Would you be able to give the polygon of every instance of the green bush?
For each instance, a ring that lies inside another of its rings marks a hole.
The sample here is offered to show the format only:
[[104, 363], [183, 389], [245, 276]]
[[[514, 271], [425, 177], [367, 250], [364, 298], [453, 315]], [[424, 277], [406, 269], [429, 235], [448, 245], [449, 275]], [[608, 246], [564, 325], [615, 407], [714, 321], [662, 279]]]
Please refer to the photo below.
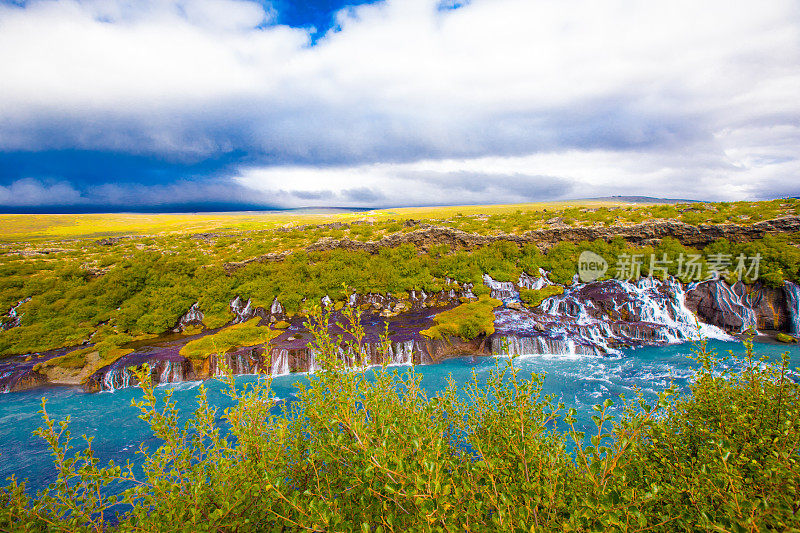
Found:
[[198, 338], [189, 342], [181, 348], [180, 354], [190, 360], [196, 368], [211, 354], [223, 354], [233, 349], [267, 343], [280, 334], [280, 331], [273, 330], [267, 327], [257, 326], [261, 318], [255, 317], [248, 321], [227, 327], [215, 333]]
[[494, 314], [493, 309], [503, 303], [498, 300], [484, 295], [477, 300], [467, 303], [463, 303], [456, 307], [438, 314], [434, 318], [435, 325], [430, 328], [420, 331], [421, 335], [431, 339], [445, 338], [447, 336], [458, 336], [465, 340], [471, 340], [482, 334], [487, 336], [494, 333]]
[[540, 305], [544, 299], [556, 295], [563, 294], [564, 288], [559, 285], [549, 285], [539, 289], [529, 289], [521, 288], [519, 292], [521, 300], [532, 307], [536, 307]]

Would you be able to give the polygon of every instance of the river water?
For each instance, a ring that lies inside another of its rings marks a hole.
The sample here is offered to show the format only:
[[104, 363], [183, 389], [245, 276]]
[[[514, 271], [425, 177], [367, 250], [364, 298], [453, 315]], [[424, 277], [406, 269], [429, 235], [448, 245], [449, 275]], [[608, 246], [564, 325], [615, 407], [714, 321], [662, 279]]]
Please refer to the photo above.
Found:
[[[57, 420], [71, 416], [70, 428], [74, 436], [84, 435], [94, 437], [93, 445], [102, 465], [112, 458], [118, 465], [136, 459], [134, 453], [142, 442], [152, 450], [159, 442], [149, 435], [149, 428], [138, 416], [138, 410], [130, 405], [132, 400], [141, 398], [141, 390], [134, 388], [124, 389], [109, 393], [87, 394], [75, 389], [52, 388], [0, 395], [0, 477], [4, 482], [12, 474], [29, 481], [29, 489], [35, 490], [47, 485], [56, 477], [49, 452], [42, 438], [33, 436], [32, 432], [41, 425], [39, 410], [42, 397], [46, 397], [48, 413]], [[671, 379], [684, 390], [692, 376], [691, 343], [626, 350], [617, 356], [594, 356], [546, 355], [522, 356], [514, 363], [521, 368], [521, 375], [526, 377], [533, 373], [546, 373], [543, 393], [554, 393], [569, 407], [575, 407], [579, 413], [579, 424], [588, 427], [591, 407], [609, 397], [615, 400], [622, 392], [630, 397], [637, 386], [650, 396], [667, 387]], [[480, 381], [488, 376], [496, 363], [493, 357], [460, 357], [435, 365], [416, 367], [416, 371], [423, 376], [422, 385], [430, 395], [445, 389], [449, 374], [461, 385], [472, 379], [473, 371]], [[198, 382], [186, 382], [160, 386], [158, 390], [162, 395], [168, 386], [174, 390], [174, 397], [187, 416], [194, 408]], [[295, 384], [308, 379], [306, 375], [288, 375], [274, 378], [273, 389], [277, 397], [285, 401], [292, 401]], [[778, 359], [783, 351], [790, 351], [792, 369], [800, 366], [800, 347], [756, 344], [756, 353]], [[209, 400], [222, 409], [232, 401], [221, 393], [223, 384], [208, 380]], [[737, 353], [743, 353], [741, 343], [710, 341], [708, 345], [721, 353], [731, 350]], [[254, 380], [255, 376], [238, 376], [237, 380], [242, 383]], [[401, 373], [405, 367], [396, 367]]]

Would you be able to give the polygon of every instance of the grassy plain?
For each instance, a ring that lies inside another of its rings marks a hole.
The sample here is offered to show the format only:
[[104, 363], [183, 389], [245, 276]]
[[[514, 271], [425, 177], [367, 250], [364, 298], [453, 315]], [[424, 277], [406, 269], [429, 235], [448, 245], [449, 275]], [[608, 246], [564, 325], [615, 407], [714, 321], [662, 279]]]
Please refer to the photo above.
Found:
[[[459, 228], [467, 231], [490, 232], [503, 231], [511, 233], [543, 227], [556, 221], [569, 225], [604, 225], [634, 223], [652, 219], [677, 219], [691, 224], [729, 222], [741, 224], [750, 224], [761, 220], [800, 213], [800, 203], [795, 198], [761, 202], [708, 203], [642, 203], [603, 199], [497, 205], [477, 205], [392, 208], [363, 211], [328, 209], [304, 209], [281, 211], [218, 213], [142, 214], [132, 213], [86, 214], [54, 214], [40, 215], [12, 214], [0, 215], [0, 243], [57, 241], [126, 236], [152, 236], [228, 232], [248, 232], [333, 224], [367, 224], [374, 226], [369, 236], [396, 231], [392, 223], [413, 220]], [[362, 232], [345, 230], [345, 235]]]
[[283, 227], [337, 223], [351, 223], [357, 221], [381, 222], [393, 219], [445, 220], [456, 216], [501, 215], [521, 211], [542, 211], [578, 206], [587, 208], [628, 206], [636, 204], [612, 201], [580, 201], [519, 204], [393, 208], [364, 211], [336, 210], [302, 210], [223, 213], [188, 213], [166, 214], [115, 213], [95, 214], [45, 214], [41, 215], [19, 214], [0, 215], [0, 241], [9, 242], [31, 240], [96, 238], [109, 236], [265, 230]]

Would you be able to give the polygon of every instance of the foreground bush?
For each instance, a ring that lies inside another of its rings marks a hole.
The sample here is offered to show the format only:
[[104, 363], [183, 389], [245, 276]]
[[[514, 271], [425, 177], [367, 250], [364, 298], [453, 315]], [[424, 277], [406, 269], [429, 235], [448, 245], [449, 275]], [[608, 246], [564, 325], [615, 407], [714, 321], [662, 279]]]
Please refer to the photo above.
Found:
[[[434, 531], [731, 531], [790, 530], [800, 527], [798, 385], [789, 377], [787, 356], [779, 365], [755, 360], [750, 344], [737, 372], [723, 373], [717, 356], [701, 345], [696, 353], [699, 366], [688, 395], [681, 397], [671, 387], [650, 404], [641, 395], [613, 409], [611, 399], [595, 407], [596, 430], [589, 436], [575, 430], [576, 414], [541, 393], [542, 375], [521, 379], [512, 359], [500, 361], [485, 383], [475, 378], [460, 391], [454, 382], [443, 393], [428, 398], [413, 368], [400, 375], [383, 368], [368, 373], [344, 370], [336, 357], [342, 344], [351, 355], [359, 354], [363, 333], [356, 316], [350, 315], [345, 336], [333, 340], [326, 335], [326, 316], [317, 316], [311, 327], [325, 367], [299, 390], [298, 399], [276, 415], [267, 379], [243, 390], [229, 377], [229, 393], [238, 402], [224, 412], [225, 429], [216, 424], [216, 409], [209, 404], [201, 386], [195, 414], [183, 428], [177, 425], [177, 409], [168, 389], [162, 402], [157, 399], [144, 371], [139, 376], [145, 396], [135, 405], [163, 443], [157, 450], [142, 451], [143, 468], [99, 466], [89, 447], [72, 454], [66, 422], [53, 422], [42, 407], [45, 425], [39, 432], [50, 443], [60, 477], [48, 490], [30, 499], [16, 480], [0, 493], [0, 529], [34, 531]], [[117, 510], [125, 511], [116, 520], [110, 516]]]

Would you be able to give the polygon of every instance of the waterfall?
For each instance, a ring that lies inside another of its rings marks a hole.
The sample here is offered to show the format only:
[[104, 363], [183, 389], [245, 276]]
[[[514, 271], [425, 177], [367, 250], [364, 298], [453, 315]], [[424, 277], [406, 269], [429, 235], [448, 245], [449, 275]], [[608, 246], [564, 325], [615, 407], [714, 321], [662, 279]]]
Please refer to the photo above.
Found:
[[483, 280], [484, 284], [491, 289], [490, 297], [503, 300], [519, 301], [519, 295], [513, 282], [500, 282], [493, 279], [487, 274], [483, 274]]
[[310, 346], [307, 350], [309, 359], [308, 360], [308, 372], [311, 373], [315, 372], [321, 368], [317, 365], [316, 358], [316, 353]]
[[232, 322], [235, 324], [245, 322], [253, 316], [254, 312], [250, 298], [244, 304], [241, 297], [237, 295], [230, 303], [230, 310], [235, 316]]
[[166, 361], [164, 367], [160, 376], [159, 377], [159, 383], [167, 383], [171, 382], [172, 372], [172, 361]]
[[[636, 321], [659, 325], [658, 331], [659, 341], [671, 344], [698, 339], [702, 337], [730, 340], [729, 336], [716, 326], [699, 323], [696, 316], [685, 306], [685, 293], [681, 284], [673, 278], [664, 281], [654, 278], [641, 278], [636, 284], [626, 281], [615, 281], [630, 297], [629, 302], [624, 305], [630, 317], [636, 317]], [[751, 324], [755, 326], [755, 316], [751, 308], [747, 307]], [[730, 294], [736, 295], [729, 289]]]
[[731, 339], [726, 333], [715, 326], [699, 324], [694, 314], [686, 307], [684, 290], [680, 283], [671, 278], [666, 281], [645, 277], [635, 283], [616, 280], [577, 285], [566, 289], [564, 294], [552, 296], [542, 303], [540, 313], [527, 310], [499, 309], [495, 312], [497, 333], [492, 339], [492, 352], [496, 354], [504, 353], [503, 342], [512, 354], [554, 354], [567, 355], [618, 354], [621, 346], [649, 344], [670, 344], [705, 338]]
[[539, 277], [535, 278], [524, 272], [519, 276], [518, 285], [521, 288], [533, 289], [538, 290], [553, 284], [547, 277], [547, 272], [540, 268], [539, 269]]
[[499, 355], [595, 355], [605, 353], [594, 346], [576, 343], [574, 339], [568, 337], [558, 338], [541, 336], [529, 337], [510, 335], [494, 336], [491, 341], [492, 354]]
[[19, 326], [22, 315], [18, 313], [18, 308], [22, 305], [26, 303], [32, 299], [29, 297], [19, 301], [16, 305], [12, 306], [5, 316], [11, 320], [7, 321], [0, 320], [0, 329], [10, 329]]
[[273, 299], [273, 301], [270, 308], [270, 312], [272, 315], [283, 314], [285, 313], [284, 306], [283, 308], [282, 304], [278, 301], [277, 296]]
[[724, 314], [730, 314], [738, 318], [742, 322], [740, 332], [752, 327], [756, 331], [757, 322], [755, 314], [750, 304], [748, 295], [745, 294], [741, 296], [734, 292], [731, 287], [721, 280], [710, 281], [713, 291], [713, 295], [715, 300]]
[[270, 372], [272, 376], [276, 376], [289, 374], [289, 355], [288, 350], [284, 349], [274, 350], [273, 353]]
[[102, 385], [102, 391], [113, 392], [117, 390], [130, 387], [133, 375], [127, 366], [121, 365], [110, 367], [103, 376]]
[[185, 315], [180, 318], [177, 325], [176, 330], [181, 330], [187, 325], [195, 323], [200, 324], [204, 319], [204, 315], [199, 309], [199, 303], [195, 302], [190, 308]]
[[408, 341], [392, 343], [391, 350], [391, 364], [406, 365], [411, 364], [413, 360], [414, 343], [413, 339]]
[[789, 281], [784, 281], [784, 290], [786, 295], [790, 321], [789, 328], [789, 332], [794, 335], [800, 335], [800, 287], [797, 285]]

